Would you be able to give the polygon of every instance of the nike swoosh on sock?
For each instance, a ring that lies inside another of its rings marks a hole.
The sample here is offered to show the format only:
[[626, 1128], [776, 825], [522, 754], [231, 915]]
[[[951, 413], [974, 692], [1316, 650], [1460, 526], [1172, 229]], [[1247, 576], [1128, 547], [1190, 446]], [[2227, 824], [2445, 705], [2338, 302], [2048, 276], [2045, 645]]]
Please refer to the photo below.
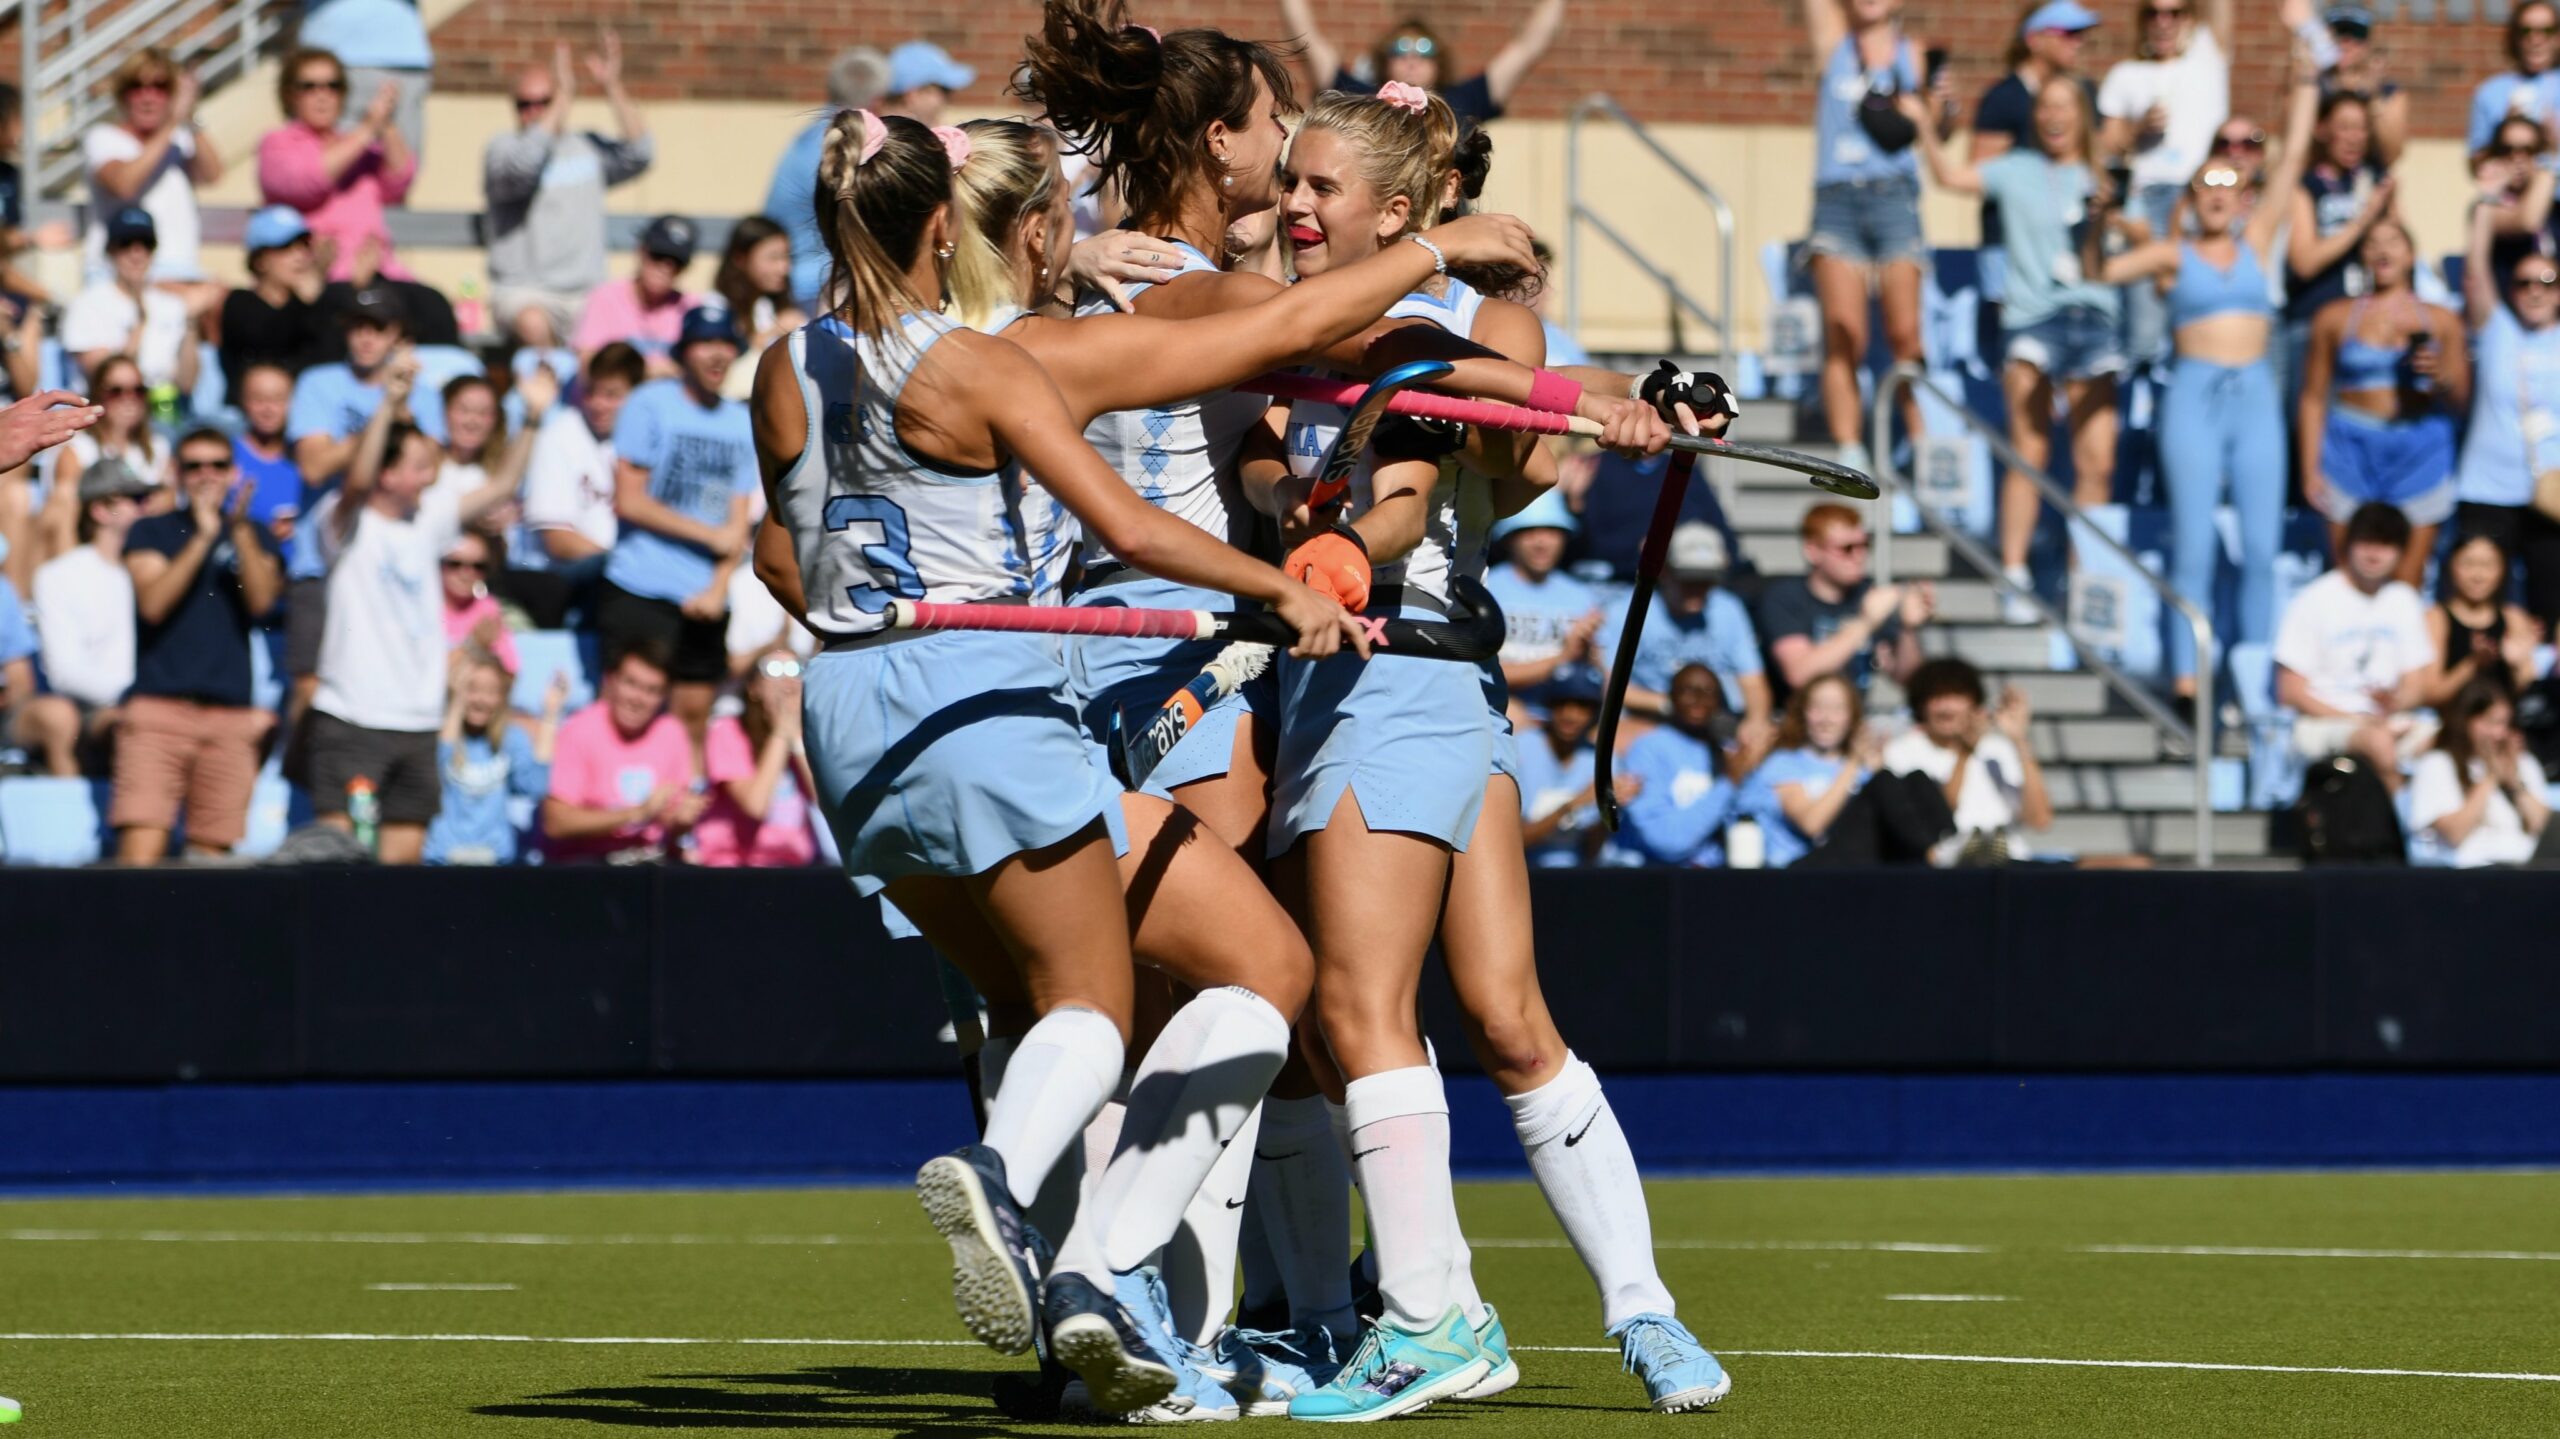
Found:
[[1355, 1152], [1352, 1157], [1354, 1162], [1385, 1150], [1391, 1146], [1382, 1145]]
[[1565, 1139], [1565, 1147], [1573, 1147], [1585, 1136], [1596, 1123], [1598, 1115], [1596, 1110], [1581, 1129]]

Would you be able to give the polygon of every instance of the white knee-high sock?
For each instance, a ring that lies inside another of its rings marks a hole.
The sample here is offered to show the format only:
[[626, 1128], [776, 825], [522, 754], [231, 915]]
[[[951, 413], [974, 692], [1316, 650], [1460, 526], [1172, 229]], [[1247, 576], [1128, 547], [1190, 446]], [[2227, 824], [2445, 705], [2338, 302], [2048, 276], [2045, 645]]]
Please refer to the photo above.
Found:
[[1175, 1329], [1204, 1347], [1212, 1344], [1234, 1307], [1239, 1240], [1262, 1110], [1258, 1105], [1245, 1118], [1187, 1207], [1173, 1241], [1167, 1245], [1161, 1265]]
[[[1454, 1206], [1454, 1189], [1452, 1185], [1451, 1195], [1452, 1207], [1447, 1221], [1452, 1250], [1449, 1284], [1449, 1298], [1462, 1308], [1470, 1325], [1480, 1327], [1485, 1321], [1487, 1310], [1472, 1276], [1472, 1252], [1463, 1235], [1463, 1230]], [[1425, 1043], [1426, 1057], [1437, 1071], [1436, 1047], [1426, 1038]]]
[[1134, 1268], [1172, 1239], [1185, 1209], [1284, 1063], [1291, 1029], [1277, 1009], [1249, 989], [1223, 987], [1204, 991], [1174, 1013], [1134, 1076], [1122, 1133], [1112, 1158], [1059, 1253], [1058, 1266], [1107, 1287], [1113, 1274]]
[[1386, 1315], [1408, 1330], [1424, 1329], [1438, 1320], [1450, 1304], [1449, 1281], [1454, 1238], [1454, 1205], [1449, 1167], [1450, 1132], [1445, 1095], [1438, 1072], [1427, 1065], [1388, 1071], [1351, 1081], [1345, 1103], [1352, 1144], [1352, 1164], [1366, 1204]]
[[1599, 1287], [1606, 1327], [1645, 1312], [1675, 1313], [1675, 1304], [1656, 1268], [1647, 1204], [1631, 1150], [1592, 1068], [1570, 1053], [1559, 1075], [1537, 1089], [1505, 1098], [1537, 1181], [1567, 1236]]
[[1052, 1010], [1023, 1036], [1002, 1066], [1003, 1084], [994, 1092], [983, 1142], [1004, 1158], [1009, 1185], [1017, 1202], [1030, 1204], [1068, 1146], [1075, 1142], [1118, 1081], [1125, 1055], [1118, 1029], [1108, 1017], [1090, 1009], [1068, 1006]]
[[[1070, 1228], [1076, 1211], [1087, 1167], [1084, 1144], [1068, 1145], [1025, 1212], [1033, 1227], [1054, 1246]], [[1000, 1092], [1014, 1051], [1020, 1042], [1017, 1038], [990, 1036], [980, 1051], [982, 1090], [990, 1100]], [[1088, 1135], [1101, 1120], [1099, 1116], [1087, 1126]]]
[[1321, 1326], [1345, 1336], [1358, 1330], [1348, 1272], [1350, 1257], [1350, 1176], [1346, 1153], [1329, 1112], [1338, 1108], [1313, 1095], [1302, 1099], [1267, 1099], [1251, 1182], [1250, 1210], [1266, 1237], [1279, 1288], [1286, 1294], [1291, 1327]]

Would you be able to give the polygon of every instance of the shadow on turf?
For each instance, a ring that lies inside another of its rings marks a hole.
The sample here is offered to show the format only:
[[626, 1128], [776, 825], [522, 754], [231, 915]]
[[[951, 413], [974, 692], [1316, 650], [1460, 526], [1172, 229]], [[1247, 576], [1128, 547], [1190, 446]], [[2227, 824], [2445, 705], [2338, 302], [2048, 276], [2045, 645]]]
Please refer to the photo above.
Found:
[[896, 1368], [815, 1367], [782, 1374], [667, 1375], [673, 1383], [577, 1389], [530, 1397], [523, 1402], [482, 1406], [472, 1411], [482, 1415], [657, 1428], [916, 1428], [953, 1436], [999, 1435], [1009, 1432], [987, 1399], [990, 1374], [983, 1370]]

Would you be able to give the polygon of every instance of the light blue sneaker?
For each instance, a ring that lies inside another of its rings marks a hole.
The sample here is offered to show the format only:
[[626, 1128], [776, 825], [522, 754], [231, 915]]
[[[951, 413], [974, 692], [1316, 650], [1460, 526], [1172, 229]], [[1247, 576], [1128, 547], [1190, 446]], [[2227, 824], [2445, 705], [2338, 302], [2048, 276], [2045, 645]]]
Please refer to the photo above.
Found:
[[1649, 1311], [1630, 1318], [1609, 1329], [1606, 1333], [1620, 1342], [1625, 1369], [1644, 1381], [1653, 1411], [1675, 1413], [1713, 1407], [1731, 1390], [1731, 1380], [1718, 1361], [1680, 1323], [1668, 1315]]
[[1404, 1330], [1390, 1317], [1370, 1323], [1349, 1361], [1331, 1382], [1312, 1393], [1299, 1395], [1289, 1405], [1290, 1419], [1315, 1422], [1365, 1422], [1397, 1417], [1466, 1391], [1491, 1371], [1492, 1365], [1459, 1307], [1454, 1304], [1422, 1332]]
[[1226, 1385], [1243, 1405], [1245, 1417], [1286, 1417], [1292, 1399], [1324, 1387], [1341, 1369], [1332, 1333], [1319, 1325], [1296, 1330], [1267, 1331], [1238, 1326], [1222, 1331], [1215, 1350], [1218, 1367], [1227, 1375]]
[[1107, 1413], [1130, 1413], [1152, 1406], [1176, 1391], [1180, 1376], [1155, 1353], [1149, 1335], [1120, 1302], [1096, 1288], [1078, 1273], [1064, 1271], [1051, 1275], [1042, 1285], [1042, 1303], [1050, 1354], [1079, 1377], [1068, 1389], [1082, 1387], [1094, 1408]]
[[1139, 1326], [1156, 1353], [1177, 1375], [1173, 1393], [1146, 1407], [1128, 1412], [1125, 1417], [1134, 1423], [1178, 1423], [1231, 1421], [1241, 1417], [1244, 1410], [1227, 1386], [1234, 1375], [1217, 1364], [1215, 1357], [1173, 1327], [1167, 1293], [1159, 1270], [1153, 1266], [1144, 1266], [1117, 1279], [1116, 1296]]
[[1520, 1383], [1520, 1371], [1509, 1350], [1507, 1335], [1498, 1313], [1492, 1305], [1486, 1304], [1485, 1319], [1473, 1330], [1479, 1345], [1494, 1365], [1483, 1379], [1456, 1397], [1467, 1400], [1483, 1399], [1505, 1392]]

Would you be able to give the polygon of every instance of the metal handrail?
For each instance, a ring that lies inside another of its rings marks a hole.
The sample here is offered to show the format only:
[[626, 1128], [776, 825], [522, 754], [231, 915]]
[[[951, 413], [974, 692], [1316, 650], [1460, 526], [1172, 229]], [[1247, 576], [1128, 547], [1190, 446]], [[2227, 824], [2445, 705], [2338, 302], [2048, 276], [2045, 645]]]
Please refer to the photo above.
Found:
[[[1736, 227], [1734, 212], [1715, 187], [1654, 138], [1631, 114], [1605, 93], [1591, 93], [1574, 106], [1567, 118], [1565, 273], [1565, 330], [1580, 337], [1581, 228], [1587, 224], [1631, 263], [1663, 287], [1674, 304], [1688, 311], [1716, 334], [1718, 367], [1728, 369], [1735, 355]], [[1691, 297], [1672, 273], [1648, 259], [1635, 244], [1584, 203], [1581, 185], [1582, 131], [1587, 120], [1595, 115], [1615, 121], [1708, 205], [1717, 230], [1721, 292], [1719, 311], [1711, 312]]]
[[[2079, 661], [2165, 734], [2188, 747], [2194, 768], [2197, 867], [2210, 868], [2214, 859], [2211, 778], [2216, 644], [2210, 616], [2142, 562], [2130, 549], [2093, 523], [2071, 493], [2040, 468], [2026, 463], [2001, 430], [1935, 383], [1917, 362], [1898, 364], [1877, 387], [1870, 420], [1870, 448], [1889, 499], [1899, 489], [1908, 487], [1922, 523], [1986, 576], [2001, 594], [2021, 597], [2071, 645]], [[2188, 623], [2196, 645], [2195, 723], [2184, 722], [2147, 687], [2122, 671], [2074, 633], [2067, 620], [2031, 589], [2012, 585], [1997, 558], [1973, 536], [1932, 511], [1892, 458], [1891, 425], [1902, 396], [1913, 390], [1931, 395], [1983, 440], [2006, 468], [2027, 478], [2078, 533], [2092, 537], [2146, 583]], [[1889, 515], [1875, 527], [1873, 571], [1878, 583], [1891, 583], [1893, 527]]]
[[[49, 199], [68, 187], [82, 171], [79, 136], [113, 109], [113, 98], [97, 93], [96, 84], [128, 52], [147, 45], [170, 44], [180, 65], [196, 65], [210, 84], [246, 75], [268, 44], [289, 27], [282, 0], [161, 0], [132, 4], [92, 29], [84, 23], [96, 0], [70, 0], [59, 16], [35, 25], [21, 24], [21, 71], [29, 78], [21, 164], [31, 203]], [[0, 16], [14, 11], [41, 16], [40, 0], [0, 0]]]

